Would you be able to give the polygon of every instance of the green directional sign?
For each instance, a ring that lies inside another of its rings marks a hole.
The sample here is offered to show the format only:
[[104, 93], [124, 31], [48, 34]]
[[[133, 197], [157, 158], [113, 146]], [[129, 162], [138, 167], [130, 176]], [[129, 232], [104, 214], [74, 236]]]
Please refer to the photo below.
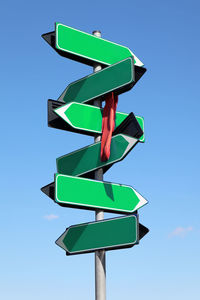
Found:
[[122, 248], [127, 248], [139, 243], [139, 227], [137, 215], [129, 216], [88, 223], [71, 226], [64, 232], [56, 242], [56, 244], [65, 250], [67, 255], [78, 254], [92, 252], [102, 249], [108, 250], [112, 250]]
[[57, 172], [62, 174], [76, 176], [80, 176], [86, 174], [99, 168], [102, 168], [121, 160], [129, 153], [138, 142], [138, 139], [133, 138], [122, 134], [119, 134], [113, 137], [112, 136], [111, 145], [110, 157], [107, 161], [101, 162], [100, 156], [101, 142], [95, 143], [58, 158], [57, 158], [56, 162], [57, 166]]
[[[102, 130], [102, 121], [103, 109], [90, 105], [78, 103], [76, 102], [72, 102], [59, 107], [54, 110], [56, 114], [57, 114], [72, 127], [75, 129], [93, 132], [97, 134], [101, 134]], [[129, 114], [118, 112], [116, 112], [115, 128], [119, 126], [126, 118]], [[143, 132], [144, 132], [144, 121], [143, 117], [137, 116], [136, 117], [136, 118]], [[144, 142], [145, 140], [144, 135], [138, 139], [140, 142]]]
[[[111, 250], [131, 247], [136, 244], [146, 235], [149, 230], [139, 223], [137, 211], [147, 203], [146, 199], [130, 186], [103, 181], [103, 176], [97, 176], [96, 170], [102, 169], [104, 173], [115, 163], [124, 159], [137, 143], [145, 141], [144, 132], [144, 118], [130, 114], [116, 112], [115, 125], [111, 140], [109, 160], [101, 161], [101, 140], [56, 159], [57, 171], [53, 182], [40, 189], [56, 203], [61, 206], [96, 211], [104, 211], [110, 213], [123, 214], [127, 216], [71, 226], [60, 236], [56, 243], [70, 255], [92, 252], [99, 250]], [[48, 99], [48, 127], [60, 129], [96, 137], [100, 140], [102, 132], [102, 123], [104, 129], [103, 109], [94, 106], [94, 100], [105, 101], [107, 96], [112, 94], [116, 96], [131, 89], [143, 75], [146, 70], [140, 60], [133, 54], [129, 48], [67, 26], [56, 22], [54, 31], [42, 35], [46, 42], [60, 55], [91, 66], [101, 66], [100, 70], [69, 84], [57, 101]], [[108, 130], [103, 131], [103, 142]], [[106, 293], [102, 290], [102, 295]]]
[[126, 47], [95, 36], [78, 30], [62, 24], [60, 23], [56, 23], [55, 32], [55, 47], [59, 50], [77, 56], [85, 62], [90, 64], [95, 62], [106, 65], [110, 65], [120, 61], [133, 55], [135, 65], [139, 66], [143, 66], [143, 63], [131, 52], [129, 48]]
[[134, 84], [135, 79], [133, 59], [130, 57], [117, 63], [85, 77], [70, 84], [68, 86], [62, 94], [58, 99], [58, 101], [64, 101], [65, 103], [74, 102], [84, 103], [92, 101], [96, 98], [103, 96], [108, 93], [114, 91], [116, 95], [129, 90]]
[[55, 202], [62, 205], [72, 207], [95, 210], [96, 209], [102, 209], [109, 212], [122, 213], [128, 214], [133, 212], [141, 207], [148, 202], [135, 190], [130, 186], [119, 184], [98, 181], [85, 178], [62, 175], [63, 174], [55, 174]]

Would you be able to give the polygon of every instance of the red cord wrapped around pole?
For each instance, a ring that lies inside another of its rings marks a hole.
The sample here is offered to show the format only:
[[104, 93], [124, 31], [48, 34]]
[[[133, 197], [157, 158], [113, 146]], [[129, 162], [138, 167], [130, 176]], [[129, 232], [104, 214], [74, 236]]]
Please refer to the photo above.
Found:
[[102, 128], [101, 150], [101, 161], [106, 161], [109, 159], [110, 155], [110, 150], [112, 134], [114, 130], [115, 126], [115, 120], [116, 110], [118, 101], [118, 97], [116, 94], [115, 96], [113, 92], [109, 94], [108, 94], [105, 99], [106, 103], [103, 111]]

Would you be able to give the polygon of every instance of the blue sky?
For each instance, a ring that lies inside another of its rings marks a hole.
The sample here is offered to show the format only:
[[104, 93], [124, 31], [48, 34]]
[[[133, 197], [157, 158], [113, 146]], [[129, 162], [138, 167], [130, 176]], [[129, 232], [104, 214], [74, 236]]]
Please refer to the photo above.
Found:
[[[54, 30], [54, 22], [59, 22], [89, 33], [96, 29], [101, 30], [103, 38], [127, 46], [144, 62], [147, 72], [132, 90], [120, 96], [117, 110], [144, 116], [145, 122], [146, 142], [135, 147], [125, 160], [113, 166], [105, 175], [105, 180], [132, 186], [150, 202], [139, 210], [140, 222], [149, 228], [150, 232], [135, 248], [107, 252], [107, 299], [147, 299], [153, 300], [198, 299], [200, 291], [199, 286], [200, 274], [199, 269], [200, 229], [199, 212], [200, 208], [199, 189], [199, 156], [200, 144], [198, 136], [200, 106], [199, 101], [199, 55], [200, 51], [199, 34], [199, 12], [200, 6], [198, 1], [104, 1], [99, 2], [91, 1], [33, 1], [5, 1], [1, 6], [1, 120], [1, 199], [0, 204], [1, 250], [0, 295], [3, 300], [48, 299], [94, 299], [94, 254], [89, 254], [66, 257], [64, 251], [55, 245], [55, 240], [71, 225], [94, 220], [94, 212], [59, 207], [41, 192], [40, 188], [53, 180], [53, 175], [56, 171], [56, 158], [91, 143], [94, 139], [83, 135], [61, 131], [47, 127], [47, 98], [57, 99], [68, 84], [92, 72], [91, 67], [66, 59], [60, 56], [43, 41], [41, 34]], [[106, 217], [113, 217], [115, 214], [106, 214]]]

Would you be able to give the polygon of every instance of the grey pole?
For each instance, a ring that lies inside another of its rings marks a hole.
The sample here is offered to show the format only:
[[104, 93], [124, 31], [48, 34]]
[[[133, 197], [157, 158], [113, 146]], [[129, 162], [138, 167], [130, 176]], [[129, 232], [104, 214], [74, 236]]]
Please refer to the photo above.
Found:
[[[95, 251], [95, 300], [106, 300], [106, 276], [105, 257], [105, 250]], [[103, 220], [104, 218], [104, 211], [102, 210], [96, 210], [95, 215], [95, 219], [96, 221]], [[103, 169], [98, 169], [100, 170], [95, 171], [95, 180], [98, 180], [103, 181]], [[100, 97], [99, 99], [98, 99], [94, 101], [94, 105], [101, 108], [102, 106], [102, 101]], [[97, 63], [94, 67], [93, 71], [96, 72], [102, 69], [101, 65]], [[93, 31], [93, 35], [97, 36], [97, 37], [101, 38], [101, 32], [99, 31]], [[101, 139], [101, 135], [97, 135], [94, 139], [94, 142], [99, 142]]]

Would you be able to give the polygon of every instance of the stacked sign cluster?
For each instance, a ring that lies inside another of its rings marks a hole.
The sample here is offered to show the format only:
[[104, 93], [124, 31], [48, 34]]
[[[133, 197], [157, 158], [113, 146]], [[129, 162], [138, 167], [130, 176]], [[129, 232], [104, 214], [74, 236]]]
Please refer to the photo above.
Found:
[[[144, 143], [144, 122], [143, 118], [132, 113], [128, 114], [116, 112], [115, 129], [111, 140], [110, 157], [107, 161], [102, 162], [100, 156], [101, 142], [94, 143], [88, 146], [58, 158], [57, 159], [57, 171], [54, 181], [41, 189], [60, 206], [94, 210], [100, 209], [109, 212], [124, 214], [126, 216], [71, 226], [60, 236], [56, 243], [64, 249], [68, 255], [90, 252], [102, 249], [106, 250], [133, 247], [148, 232], [147, 228], [139, 223], [137, 210], [148, 202], [131, 186], [94, 180], [94, 172], [102, 167], [104, 173], [115, 163], [122, 160], [139, 142]], [[141, 61], [126, 47], [108, 41], [61, 24], [56, 22], [55, 31], [41, 35], [51, 47], [62, 56], [93, 66], [98, 63], [102, 65], [102, 70], [69, 84], [57, 101], [48, 99], [48, 126], [56, 128], [93, 136], [101, 134], [102, 116], [102, 109], [93, 105], [94, 100], [98, 98], [105, 99], [105, 96], [112, 92], [118, 95], [131, 89], [146, 71]]]

